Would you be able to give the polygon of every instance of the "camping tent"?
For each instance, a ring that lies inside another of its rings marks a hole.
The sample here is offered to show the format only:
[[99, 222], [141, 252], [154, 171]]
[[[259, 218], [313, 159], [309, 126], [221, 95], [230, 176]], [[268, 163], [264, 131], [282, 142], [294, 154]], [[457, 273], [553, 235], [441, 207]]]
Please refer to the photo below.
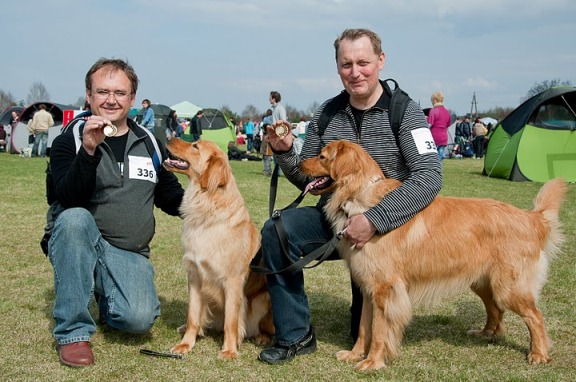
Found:
[[176, 113], [179, 118], [192, 118], [195, 114], [196, 116], [197, 111], [201, 110], [201, 107], [198, 106], [192, 103], [187, 101], [184, 101], [177, 104], [171, 106], [172, 109], [176, 111]]
[[496, 126], [491, 134], [485, 157], [484, 168], [485, 175], [492, 177], [499, 177], [517, 181], [529, 180], [543, 182], [556, 177], [563, 177], [566, 181], [576, 182], [576, 87], [555, 87], [544, 91], [530, 98], [519, 106]]
[[28, 122], [31, 120], [35, 112], [39, 110], [39, 105], [43, 103], [46, 107], [46, 110], [52, 114], [54, 120], [54, 124], [48, 131], [48, 147], [49, 149], [55, 137], [60, 134], [63, 118], [63, 112], [67, 109], [73, 109], [76, 107], [72, 106], [49, 102], [37, 102], [30, 105], [23, 110], [20, 116], [20, 121], [13, 129], [9, 129], [10, 135], [9, 144], [11, 153], [20, 153], [20, 149], [23, 148], [28, 147], [28, 139], [29, 133], [27, 127]]
[[[228, 119], [220, 110], [208, 108], [209, 109], [203, 109], [203, 117], [199, 120], [201, 121], [202, 133], [201, 139], [211, 141], [215, 143], [225, 152], [227, 151], [228, 142], [232, 141], [235, 142], [235, 129], [232, 123]], [[182, 137], [183, 140], [190, 140], [189, 127]]]
[[[169, 106], [161, 104], [151, 104], [150, 106], [154, 112], [155, 120], [154, 135], [165, 147], [166, 143], [166, 120], [172, 110]], [[137, 123], [141, 123], [143, 116], [143, 110], [145, 109], [140, 109], [137, 114], [136, 119]]]

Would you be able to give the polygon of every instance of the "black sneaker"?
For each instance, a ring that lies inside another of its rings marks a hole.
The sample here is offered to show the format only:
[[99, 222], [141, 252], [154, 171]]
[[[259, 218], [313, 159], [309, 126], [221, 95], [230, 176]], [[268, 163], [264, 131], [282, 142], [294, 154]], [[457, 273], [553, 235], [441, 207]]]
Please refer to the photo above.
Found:
[[277, 343], [261, 352], [258, 359], [269, 364], [278, 364], [292, 360], [297, 355], [309, 354], [315, 352], [317, 347], [315, 333], [313, 327], [311, 326], [309, 331], [301, 341], [291, 346], [284, 346]]

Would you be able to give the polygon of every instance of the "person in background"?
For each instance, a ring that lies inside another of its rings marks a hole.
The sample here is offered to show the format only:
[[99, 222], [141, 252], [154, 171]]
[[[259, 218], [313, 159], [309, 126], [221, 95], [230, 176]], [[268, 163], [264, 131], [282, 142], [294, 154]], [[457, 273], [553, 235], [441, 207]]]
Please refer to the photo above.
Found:
[[460, 139], [464, 142], [460, 143], [458, 139], [454, 142], [462, 146], [465, 143], [470, 141], [472, 137], [472, 132], [470, 122], [470, 118], [469, 116], [465, 116], [464, 120], [463, 120], [460, 125], [458, 130], [458, 127], [456, 131], [456, 136], [461, 138]]
[[4, 128], [4, 125], [0, 124], [0, 152], [5, 152], [6, 150], [6, 146], [7, 142], [6, 137], [7, 139], [7, 134]]
[[263, 175], [268, 176], [272, 176], [272, 167], [273, 153], [271, 147], [267, 142], [268, 138], [268, 127], [272, 125], [273, 121], [271, 109], [267, 109], [266, 113], [263, 117], [262, 122], [262, 140], [260, 149], [260, 153], [262, 154], [264, 168], [263, 171]]
[[303, 141], [305, 138], [306, 131], [308, 124], [308, 122], [304, 116], [301, 116], [300, 120], [297, 125], [298, 133], [298, 137], [302, 139]]
[[146, 128], [153, 133], [154, 133], [155, 127], [155, 115], [154, 111], [151, 107], [151, 102], [147, 99], [142, 100], [143, 114], [141, 125]]
[[474, 136], [474, 142], [475, 159], [479, 159], [483, 158], [484, 154], [484, 148], [486, 135], [488, 131], [483, 123], [480, 118], [476, 118], [472, 131], [472, 135]]
[[[28, 126], [29, 131], [34, 135], [34, 142], [32, 150], [32, 157], [38, 157], [36, 156], [46, 157], [48, 138], [48, 129], [54, 125], [54, 120], [52, 114], [47, 111], [45, 104], [40, 104], [39, 109], [34, 115]], [[40, 154], [38, 151], [40, 148]]]
[[229, 160], [252, 161], [262, 161], [262, 159], [256, 156], [252, 155], [248, 152], [242, 150], [237, 147], [233, 141], [229, 141], [227, 148], [227, 152], [228, 158]]
[[192, 136], [192, 142], [194, 142], [201, 139], [202, 131], [202, 125], [201, 120], [203, 117], [203, 110], [199, 110], [196, 114], [192, 119], [190, 123], [190, 133]]
[[[344, 139], [360, 144], [377, 162], [386, 177], [402, 180], [402, 185], [388, 194], [384, 199], [363, 214], [350, 216], [347, 222], [344, 236], [351, 244], [361, 248], [375, 235], [383, 235], [406, 223], [435, 198], [442, 186], [442, 171], [437, 151], [428, 144], [432, 137], [421, 108], [412, 100], [408, 104], [396, 138], [390, 126], [388, 108], [384, 106], [384, 82], [379, 81], [379, 73], [384, 67], [385, 54], [382, 50], [380, 37], [368, 29], [346, 29], [334, 42], [337, 70], [349, 101], [344, 106], [335, 111], [322, 134], [319, 130], [318, 121], [330, 99], [322, 104], [310, 122], [301, 154], [296, 154], [293, 135], [279, 136], [275, 133], [275, 127], [289, 122], [276, 120], [268, 130], [268, 141], [285, 177], [302, 191], [311, 180], [300, 171], [299, 165], [303, 160], [319, 155], [323, 147], [332, 141]], [[268, 274], [267, 278], [276, 332], [274, 344], [259, 354], [259, 359], [271, 365], [289, 361], [296, 356], [315, 352], [317, 344], [310, 309], [304, 286], [304, 273], [300, 271], [292, 273]], [[273, 272], [279, 271], [328, 242], [333, 236], [332, 230], [322, 209], [330, 195], [323, 194], [316, 205], [283, 210], [281, 216], [286, 235], [289, 239], [289, 260], [283, 254], [274, 219], [268, 219], [262, 229], [262, 251], [265, 267]], [[363, 299], [357, 286], [353, 286], [353, 293], [351, 335], [357, 334]]]
[[175, 110], [171, 110], [169, 113], [168, 117], [166, 119], [166, 138], [168, 141], [178, 136], [178, 131], [179, 125], [177, 115]]
[[[9, 123], [10, 127], [10, 131], [9, 132], [10, 134], [7, 133], [6, 143], [7, 145], [8, 150], [12, 153], [12, 152], [16, 152], [13, 147], [11, 147], [10, 139], [8, 139], [10, 135], [15, 131], [16, 127], [20, 121], [20, 116], [17, 111], [12, 111], [11, 114], [11, 118]], [[32, 132], [28, 129], [29, 134], [28, 135], [28, 147], [32, 147], [34, 143], [34, 136]], [[30, 120], [29, 119], [28, 124], [32, 121]]]
[[462, 122], [462, 118], [460, 117], [456, 117], [455, 126], [455, 134], [453, 143], [455, 144], [459, 144], [459, 142], [462, 137], [461, 127]]
[[300, 155], [304, 142], [304, 141], [299, 135], [299, 130], [296, 126], [291, 132], [293, 136], [293, 147], [296, 154]]
[[[100, 58], [88, 71], [85, 77], [85, 95], [91, 107], [91, 114], [84, 123], [81, 145], [78, 151], [73, 133], [61, 134], [55, 138], [51, 150], [51, 171], [56, 202], [51, 205], [48, 215], [54, 223], [47, 249], [47, 255], [53, 267], [55, 299], [53, 313], [54, 322], [53, 331], [61, 364], [73, 367], [89, 366], [96, 362], [89, 342], [97, 327], [89, 310], [95, 296], [99, 311], [99, 322], [119, 331], [135, 334], [147, 333], [160, 314], [160, 303], [155, 285], [155, 272], [150, 257], [150, 243], [155, 231], [155, 207], [172, 216], [178, 216], [184, 190], [173, 173], [153, 164], [153, 154], [149, 149], [155, 139], [161, 153], [165, 153], [165, 149], [150, 132], [127, 117], [135, 101], [139, 80], [132, 66], [123, 60]], [[111, 124], [117, 127], [116, 136], [106, 137], [103, 128]]]
[[287, 117], [286, 110], [282, 104], [280, 104], [281, 98], [281, 94], [276, 91], [271, 91], [269, 100], [272, 108], [272, 116], [273, 122], [280, 121], [287, 121]]
[[11, 114], [11, 118], [9, 124], [10, 124], [12, 128], [14, 128], [20, 120], [19, 114], [15, 111], [12, 111]]
[[246, 136], [246, 140], [247, 150], [248, 153], [251, 153], [254, 147], [253, 148], [254, 140], [254, 131], [255, 127], [251, 117], [247, 116], [245, 124], [244, 122], [244, 132]]
[[445, 149], [448, 143], [448, 128], [451, 122], [451, 116], [448, 110], [443, 106], [444, 97], [442, 93], [438, 91], [433, 93], [431, 97], [431, 102], [433, 106], [428, 115], [428, 122], [434, 142], [436, 146], [440, 161], [444, 158]]

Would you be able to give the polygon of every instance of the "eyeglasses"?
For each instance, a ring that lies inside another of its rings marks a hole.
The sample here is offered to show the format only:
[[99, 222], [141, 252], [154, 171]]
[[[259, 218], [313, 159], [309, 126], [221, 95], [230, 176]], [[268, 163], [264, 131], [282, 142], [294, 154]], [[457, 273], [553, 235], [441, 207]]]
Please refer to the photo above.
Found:
[[107, 100], [110, 95], [113, 95], [116, 100], [119, 101], [123, 101], [127, 99], [131, 94], [131, 92], [123, 91], [116, 91], [102, 90], [103, 89], [92, 92], [93, 96], [97, 99], [102, 100]]

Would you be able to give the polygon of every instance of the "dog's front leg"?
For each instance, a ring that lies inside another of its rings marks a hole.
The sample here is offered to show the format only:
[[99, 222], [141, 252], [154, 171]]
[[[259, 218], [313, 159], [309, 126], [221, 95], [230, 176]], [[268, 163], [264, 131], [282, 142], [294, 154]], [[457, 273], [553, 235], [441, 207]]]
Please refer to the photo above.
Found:
[[412, 309], [410, 300], [404, 283], [398, 278], [393, 278], [388, 282], [375, 283], [372, 302], [373, 306], [372, 327], [372, 334], [370, 344], [370, 348], [365, 359], [354, 366], [357, 371], [377, 370], [385, 366], [385, 362], [397, 354], [405, 327], [411, 319], [411, 313]]
[[[197, 273], [189, 272], [188, 277], [189, 296], [187, 318], [184, 334], [183, 338], [180, 343], [175, 346], [170, 351], [174, 353], [185, 354], [194, 348], [197, 336], [202, 334], [202, 318], [204, 314], [204, 307], [202, 303], [201, 292], [201, 285]], [[184, 327], [180, 327], [177, 331], [181, 332]]]
[[224, 343], [221, 351], [219, 355], [219, 359], [233, 359], [238, 357], [238, 346], [243, 339], [245, 328], [245, 315], [246, 305], [243, 290], [243, 284], [242, 280], [230, 279], [225, 287], [224, 329]]
[[351, 351], [343, 350], [336, 353], [336, 356], [339, 361], [349, 361], [358, 362], [363, 359], [369, 348], [372, 334], [372, 329], [371, 331], [373, 313], [372, 302], [369, 296], [362, 290], [363, 297], [363, 301], [361, 317], [358, 335], [358, 337]]

